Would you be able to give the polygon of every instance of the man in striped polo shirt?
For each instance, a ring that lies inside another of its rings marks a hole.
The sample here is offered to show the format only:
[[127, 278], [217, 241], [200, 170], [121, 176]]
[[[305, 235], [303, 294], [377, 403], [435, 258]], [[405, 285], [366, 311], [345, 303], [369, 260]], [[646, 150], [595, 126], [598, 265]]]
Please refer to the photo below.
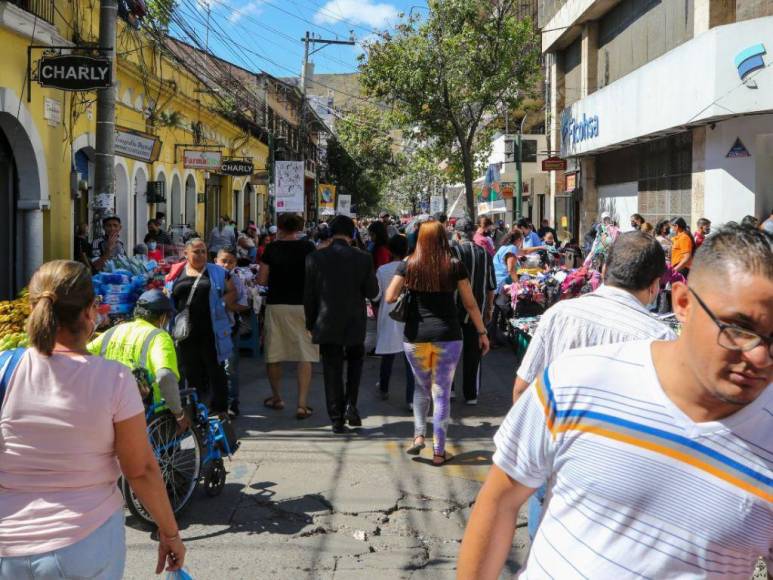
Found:
[[547, 482], [548, 492], [544, 515], [521, 578], [714, 578], [748, 580], [760, 555], [769, 562], [773, 553], [773, 383], [773, 235], [731, 223], [706, 240], [696, 254], [689, 284], [676, 284], [672, 293], [674, 309], [684, 328], [675, 342], [641, 341], [570, 351], [549, 366], [512, 408], [495, 438], [494, 464], [473, 508], [461, 549], [458, 577], [466, 579], [497, 579], [510, 550], [518, 511], [535, 489]]

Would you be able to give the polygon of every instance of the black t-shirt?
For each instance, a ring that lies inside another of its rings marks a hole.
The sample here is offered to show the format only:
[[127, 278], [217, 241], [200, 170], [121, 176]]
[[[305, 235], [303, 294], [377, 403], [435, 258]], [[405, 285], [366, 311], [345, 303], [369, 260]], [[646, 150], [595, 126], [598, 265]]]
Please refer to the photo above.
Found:
[[[200, 340], [204, 342], [212, 340], [214, 336], [210, 311], [209, 298], [211, 284], [208, 272], [204, 270], [190, 304], [190, 310], [191, 332], [188, 340], [193, 339]], [[184, 269], [173, 285], [172, 295], [177, 313], [185, 308], [190, 293], [196, 280], [196, 276], [189, 276]]]
[[144, 243], [146, 244], [154, 240], [157, 244], [165, 245], [169, 245], [172, 243], [169, 234], [163, 230], [159, 230], [156, 234], [148, 232], [144, 239]]
[[[455, 299], [457, 282], [468, 278], [468, 273], [463, 263], [456, 258], [452, 258], [451, 263], [450, 281], [454, 290], [443, 292], [419, 292], [411, 290], [413, 300], [408, 312], [404, 333], [405, 341], [412, 343], [453, 341], [463, 339]], [[402, 261], [396, 271], [396, 275], [405, 276], [408, 262]]]
[[315, 245], [307, 240], [278, 240], [272, 242], [265, 247], [261, 260], [265, 264], [269, 266], [268, 292], [266, 302], [268, 304], [284, 304], [299, 305], [303, 304], [303, 299], [305, 275], [305, 262], [306, 256], [315, 250]]

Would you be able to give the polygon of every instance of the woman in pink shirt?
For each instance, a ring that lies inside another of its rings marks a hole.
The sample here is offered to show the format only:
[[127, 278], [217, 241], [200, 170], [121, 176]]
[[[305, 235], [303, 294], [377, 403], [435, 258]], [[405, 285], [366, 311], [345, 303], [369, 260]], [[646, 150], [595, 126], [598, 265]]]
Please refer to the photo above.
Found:
[[492, 257], [494, 256], [496, 252], [493, 241], [490, 236], [493, 226], [492, 220], [486, 216], [480, 216], [478, 220], [478, 228], [473, 238], [473, 242], [477, 245], [481, 247]]
[[126, 551], [122, 497], [115, 483], [122, 472], [158, 525], [160, 541], [156, 573], [182, 568], [185, 552], [159, 469], [148, 441], [143, 406], [134, 377], [124, 365], [89, 355], [86, 346], [95, 329], [97, 310], [90, 274], [82, 263], [60, 260], [44, 264], [34, 275], [29, 286], [32, 312], [26, 325], [31, 344], [10, 376], [0, 408], [0, 580], [23, 578], [83, 578], [116, 579], [122, 578]]

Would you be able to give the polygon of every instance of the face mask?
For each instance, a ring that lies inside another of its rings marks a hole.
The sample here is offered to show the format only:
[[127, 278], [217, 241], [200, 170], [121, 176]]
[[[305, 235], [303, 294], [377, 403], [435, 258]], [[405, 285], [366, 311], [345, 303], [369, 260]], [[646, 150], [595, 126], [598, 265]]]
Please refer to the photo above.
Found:
[[677, 230], [674, 228], [670, 228], [669, 232], [672, 237], [676, 235], [677, 235]]
[[157, 243], [153, 241], [149, 241], [147, 245], [149, 251], [155, 251], [157, 247]]

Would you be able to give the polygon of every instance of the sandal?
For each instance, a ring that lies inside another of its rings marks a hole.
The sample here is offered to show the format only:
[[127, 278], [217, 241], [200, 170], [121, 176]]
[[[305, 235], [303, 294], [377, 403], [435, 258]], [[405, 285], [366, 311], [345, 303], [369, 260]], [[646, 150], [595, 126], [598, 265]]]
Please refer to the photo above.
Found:
[[433, 458], [433, 465], [438, 467], [443, 465], [451, 461], [455, 457], [446, 451], [442, 454], [434, 453]]
[[311, 417], [313, 412], [313, 408], [309, 407], [302, 407], [298, 406], [296, 414], [296, 419], [301, 420], [307, 419], [307, 418]]
[[[422, 450], [426, 447], [422, 437], [416, 437], [412, 446], [406, 449], [406, 453], [410, 455], [419, 455]], [[422, 439], [422, 443], [417, 443], [418, 439]]]
[[282, 399], [274, 396], [270, 396], [263, 401], [264, 406], [276, 410], [280, 410], [284, 409], [284, 403]]

